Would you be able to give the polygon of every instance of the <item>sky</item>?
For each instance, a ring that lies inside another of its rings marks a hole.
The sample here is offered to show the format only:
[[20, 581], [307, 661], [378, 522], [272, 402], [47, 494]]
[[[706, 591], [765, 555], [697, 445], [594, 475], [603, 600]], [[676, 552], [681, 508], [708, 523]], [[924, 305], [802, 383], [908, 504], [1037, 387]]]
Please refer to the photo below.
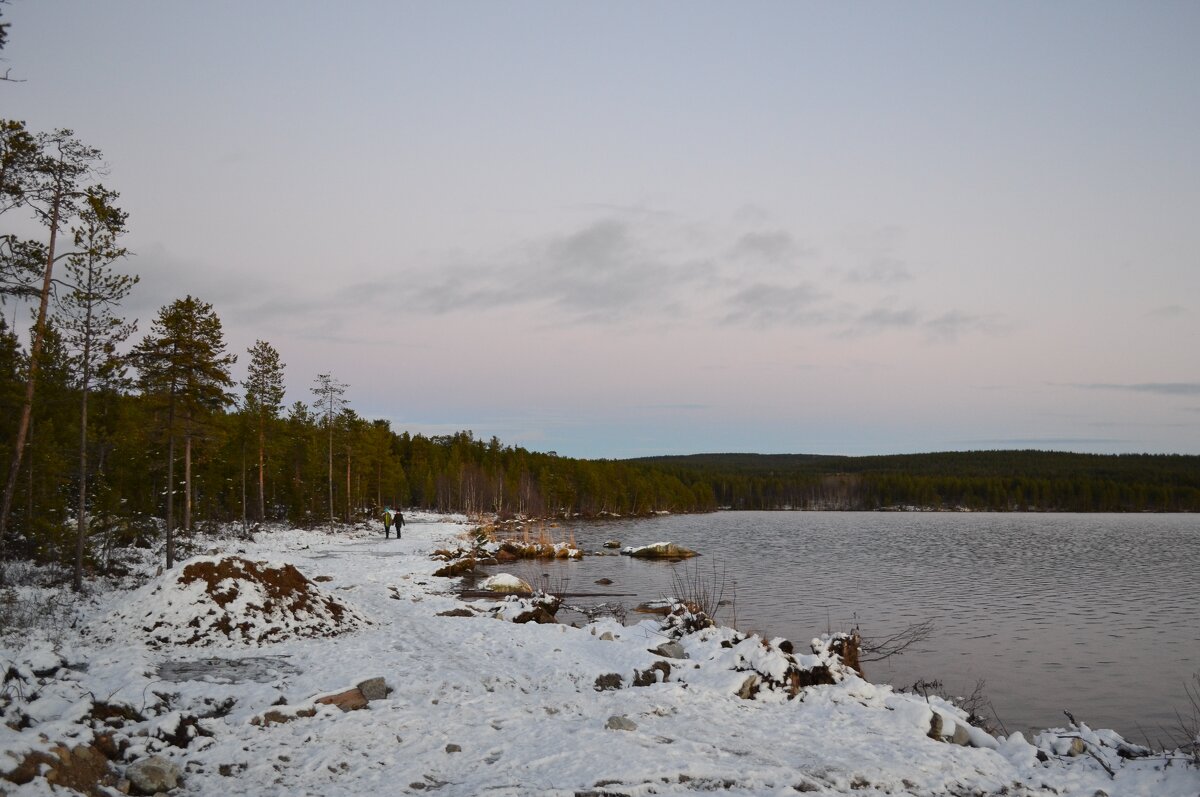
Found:
[[11, 27], [1, 66], [23, 82], [0, 83], [0, 114], [40, 131], [66, 127], [103, 153], [129, 223], [127, 268], [142, 280], [124, 307], [144, 335], [160, 307], [188, 294], [214, 304], [242, 378], [248, 346], [266, 339], [287, 363], [288, 402], [309, 401], [317, 373], [333, 373], [356, 411], [418, 434], [465, 430], [531, 449], [594, 459], [713, 452], [861, 454], [1007, 448], [1200, 454], [1200, 4], [1189, 2], [828, 3], [796, 2], [245, 2], [167, 3], [150, 0], [13, 0], [1, 10]]

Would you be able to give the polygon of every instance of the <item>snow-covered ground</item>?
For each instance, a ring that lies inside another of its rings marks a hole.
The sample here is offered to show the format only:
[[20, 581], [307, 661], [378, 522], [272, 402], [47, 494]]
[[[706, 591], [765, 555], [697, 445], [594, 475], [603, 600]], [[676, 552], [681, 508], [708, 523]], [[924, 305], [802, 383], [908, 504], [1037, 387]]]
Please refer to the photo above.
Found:
[[[466, 521], [411, 514], [402, 539], [384, 539], [379, 526], [327, 533], [278, 528], [260, 532], [253, 542], [228, 543], [223, 552], [300, 570], [320, 592], [291, 615], [282, 594], [250, 593], [224, 571], [211, 570], [224, 606], [205, 604], [195, 579], [185, 589], [176, 583], [187, 564], [220, 561], [207, 557], [190, 560], [136, 590], [97, 592], [80, 606], [77, 624], [2, 642], [0, 660], [8, 667], [1, 700], [7, 725], [0, 726], [0, 769], [10, 770], [31, 751], [90, 742], [102, 725], [97, 705], [129, 707], [131, 716], [110, 722], [114, 744], [127, 745], [116, 767], [156, 754], [175, 762], [183, 772], [182, 794], [340, 795], [434, 793], [441, 795], [663, 795], [715, 792], [732, 795], [843, 794], [942, 795], [1141, 795], [1195, 797], [1200, 793], [1200, 770], [1182, 756], [1120, 759], [1116, 735], [1083, 727], [998, 739], [966, 726], [963, 713], [940, 699], [901, 694], [855, 677], [799, 639], [790, 657], [774, 642], [715, 628], [680, 636], [670, 658], [650, 652], [673, 639], [659, 616], [628, 627], [607, 619], [579, 629], [557, 624], [513, 624], [515, 597], [503, 611], [471, 613], [455, 594], [456, 581], [431, 576], [440, 565], [429, 553], [456, 545]], [[354, 712], [313, 702], [317, 697], [346, 690], [380, 676], [391, 692]], [[777, 687], [794, 667], [833, 666], [840, 683], [806, 688], [794, 700]], [[38, 777], [19, 787], [0, 780], [0, 794], [63, 793]], [[345, 633], [312, 637], [315, 614]], [[929, 738], [934, 713], [942, 720], [943, 734], [974, 746]], [[233, 629], [221, 610], [254, 618]], [[507, 570], [526, 577], [535, 567], [517, 564]], [[752, 700], [744, 698], [752, 675], [759, 687]]]

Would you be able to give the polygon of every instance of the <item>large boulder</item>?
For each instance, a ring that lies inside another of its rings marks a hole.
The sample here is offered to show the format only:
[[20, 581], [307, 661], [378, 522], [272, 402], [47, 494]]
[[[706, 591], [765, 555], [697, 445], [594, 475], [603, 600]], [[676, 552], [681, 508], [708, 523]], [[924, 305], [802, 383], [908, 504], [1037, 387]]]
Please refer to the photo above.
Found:
[[637, 558], [656, 559], [685, 559], [698, 556], [698, 553], [672, 542], [659, 542], [650, 545], [635, 547], [627, 547], [621, 550], [621, 554]]
[[532, 593], [532, 586], [525, 580], [513, 575], [505, 573], [499, 573], [488, 578], [481, 585], [484, 590], [501, 593]]

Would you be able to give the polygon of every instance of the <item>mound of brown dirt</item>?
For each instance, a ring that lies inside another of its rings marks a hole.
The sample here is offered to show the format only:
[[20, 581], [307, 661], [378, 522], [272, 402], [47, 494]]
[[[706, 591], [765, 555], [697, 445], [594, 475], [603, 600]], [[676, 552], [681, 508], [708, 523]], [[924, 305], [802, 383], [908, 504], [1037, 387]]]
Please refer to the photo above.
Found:
[[139, 591], [129, 607], [118, 616], [148, 636], [147, 643], [152, 647], [167, 645], [202, 646], [236, 644], [260, 644], [295, 638], [328, 637], [354, 630], [369, 622], [359, 611], [321, 589], [292, 565], [257, 562], [238, 557], [200, 557], [171, 572]]

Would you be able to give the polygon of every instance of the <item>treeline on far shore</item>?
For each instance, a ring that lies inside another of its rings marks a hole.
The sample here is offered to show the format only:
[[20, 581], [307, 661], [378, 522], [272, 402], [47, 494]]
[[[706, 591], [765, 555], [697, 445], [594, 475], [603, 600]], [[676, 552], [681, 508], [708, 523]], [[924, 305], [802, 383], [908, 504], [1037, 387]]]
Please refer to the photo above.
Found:
[[633, 462], [662, 469], [688, 484], [704, 484], [710, 487], [719, 507], [735, 510], [772, 510], [793, 509], [862, 511], [912, 508], [942, 510], [1078, 512], [1200, 512], [1200, 456], [1136, 454], [1104, 455], [1032, 450], [997, 450], [878, 456], [711, 454], [642, 458]]

